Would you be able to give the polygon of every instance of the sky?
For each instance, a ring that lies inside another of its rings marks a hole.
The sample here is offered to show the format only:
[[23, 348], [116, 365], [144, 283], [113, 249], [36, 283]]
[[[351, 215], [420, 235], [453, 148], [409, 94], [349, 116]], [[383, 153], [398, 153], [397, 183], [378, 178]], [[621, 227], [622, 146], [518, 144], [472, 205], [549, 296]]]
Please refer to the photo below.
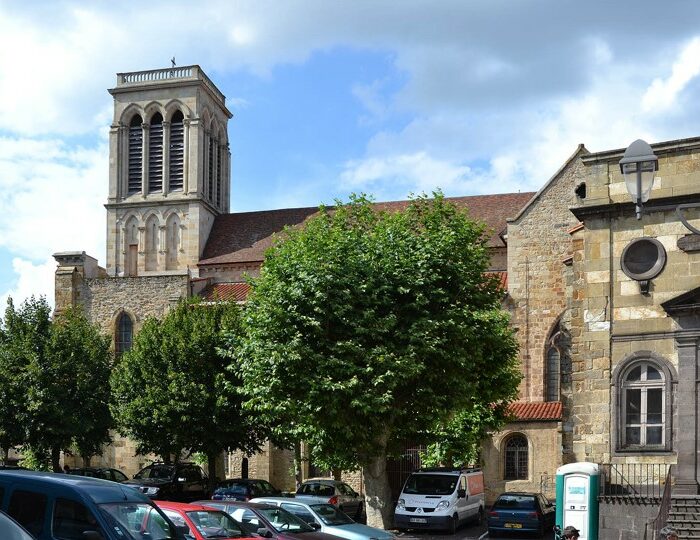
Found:
[[232, 212], [317, 205], [363, 192], [382, 202], [438, 189], [451, 196], [539, 190], [582, 142], [592, 152], [624, 147], [639, 137], [651, 142], [700, 136], [700, 2], [689, 0], [646, 1], [490, 0], [281, 0], [92, 2], [0, 0], [0, 310], [10, 295], [16, 303], [31, 295], [44, 295], [53, 304], [54, 252], [84, 250], [104, 264], [108, 175], [107, 131], [112, 120], [112, 100], [106, 89], [116, 86], [116, 73], [168, 67], [173, 55], [178, 65], [199, 64], [226, 97], [234, 118], [228, 123], [232, 156], [231, 205]]

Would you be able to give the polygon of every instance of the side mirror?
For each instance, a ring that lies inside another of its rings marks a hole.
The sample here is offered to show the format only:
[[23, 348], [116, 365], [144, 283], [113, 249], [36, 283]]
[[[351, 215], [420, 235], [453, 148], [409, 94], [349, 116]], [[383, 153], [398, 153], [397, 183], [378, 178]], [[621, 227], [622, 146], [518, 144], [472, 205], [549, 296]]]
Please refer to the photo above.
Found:
[[268, 529], [264, 527], [261, 527], [257, 529], [256, 533], [260, 536], [266, 538], [270, 538], [274, 535]]
[[465, 498], [467, 497], [465, 489], [458, 489], [457, 492], [458, 498]]

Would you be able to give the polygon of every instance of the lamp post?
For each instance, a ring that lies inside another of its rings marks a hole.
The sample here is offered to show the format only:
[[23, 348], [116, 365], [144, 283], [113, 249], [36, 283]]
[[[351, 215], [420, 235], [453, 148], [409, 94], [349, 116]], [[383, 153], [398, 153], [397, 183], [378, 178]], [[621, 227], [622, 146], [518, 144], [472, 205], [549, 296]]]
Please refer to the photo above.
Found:
[[648, 201], [653, 184], [654, 174], [658, 169], [658, 157], [654, 154], [650, 145], [641, 139], [638, 139], [629, 145], [619, 163], [621, 171], [625, 180], [627, 189], [635, 204], [636, 218], [640, 220], [643, 212], [643, 203]]

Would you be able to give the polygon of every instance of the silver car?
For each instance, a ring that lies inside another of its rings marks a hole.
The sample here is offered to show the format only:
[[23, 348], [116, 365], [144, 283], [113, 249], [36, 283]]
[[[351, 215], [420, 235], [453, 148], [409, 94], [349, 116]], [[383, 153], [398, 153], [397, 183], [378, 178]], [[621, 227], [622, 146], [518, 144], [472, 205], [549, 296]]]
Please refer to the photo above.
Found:
[[350, 487], [347, 483], [333, 479], [319, 478], [314, 478], [303, 482], [297, 491], [295, 497], [309, 504], [320, 504], [324, 503], [331, 504], [339, 508], [343, 512], [357, 520], [361, 519], [363, 507], [363, 500], [361, 496]]
[[357, 523], [334, 506], [326, 503], [322, 504], [307, 504], [295, 499], [270, 497], [254, 499], [250, 502], [258, 502], [276, 505], [290, 512], [308, 523], [313, 527], [322, 532], [350, 540], [396, 540], [391, 533], [384, 530]]

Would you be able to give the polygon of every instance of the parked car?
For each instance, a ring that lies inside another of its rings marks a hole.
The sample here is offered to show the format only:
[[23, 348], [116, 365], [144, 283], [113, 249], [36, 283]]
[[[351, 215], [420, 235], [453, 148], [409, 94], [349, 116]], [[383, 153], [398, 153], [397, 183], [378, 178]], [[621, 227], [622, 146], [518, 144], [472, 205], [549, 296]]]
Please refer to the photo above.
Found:
[[129, 478], [123, 473], [116, 469], [109, 468], [90, 467], [71, 469], [66, 474], [89, 477], [99, 478], [116, 482], [126, 482]]
[[295, 498], [300, 499], [310, 504], [315, 503], [320, 504], [324, 503], [331, 504], [338, 507], [342, 511], [356, 519], [361, 517], [363, 506], [363, 501], [361, 496], [350, 487], [347, 483], [333, 479], [319, 478], [314, 478], [303, 482], [297, 490]]
[[229, 479], [218, 483], [215, 488], [212, 495], [212, 499], [219, 500], [229, 500], [248, 501], [254, 497], [275, 496], [282, 495], [282, 492], [265, 480], [235, 478], [237, 479]]
[[440, 529], [447, 530], [454, 534], [455, 530], [464, 522], [473, 521], [480, 524], [484, 516], [484, 483], [483, 472], [479, 469], [427, 468], [412, 473], [406, 480], [395, 509], [394, 524], [397, 529]]
[[157, 462], [144, 468], [136, 474], [132, 480], [128, 480], [123, 484], [133, 487], [152, 499], [168, 500], [186, 502], [202, 499], [208, 497], [208, 479], [206, 475], [198, 465], [191, 463], [168, 464]]
[[245, 538], [253, 540], [255, 536], [247, 531], [226, 512], [197, 504], [189, 504], [166, 501], [153, 501], [180, 530], [188, 529], [187, 534], [195, 540], [206, 540], [210, 538], [221, 540], [241, 539]]
[[487, 522], [489, 535], [493, 536], [499, 532], [517, 531], [535, 533], [541, 537], [545, 531], [552, 531], [555, 521], [555, 507], [542, 493], [512, 492], [507, 492], [500, 495], [493, 505], [488, 515]]
[[394, 536], [387, 531], [358, 523], [334, 506], [326, 503], [322, 504], [308, 504], [299, 500], [280, 497], [255, 498], [252, 502], [266, 503], [281, 507], [300, 518], [316, 529], [326, 533], [351, 540], [394, 540]]
[[[26, 529], [34, 540], [63, 540], [69, 538], [79, 538], [85, 540], [169, 540], [182, 537], [175, 527], [147, 497], [135, 490], [126, 489], [120, 484], [99, 479], [55, 473], [28, 471], [7, 471], [0, 471], [0, 508]], [[2, 529], [0, 524], [0, 539], [10, 538], [1, 533]]]
[[197, 501], [196, 504], [217, 508], [226, 512], [244, 527], [262, 537], [277, 540], [337, 540], [336, 537], [318, 531], [301, 519], [280, 507], [271, 504], [234, 501], [230, 500], [224, 501], [215, 501]]
[[0, 538], [7, 540], [34, 540], [34, 538], [18, 523], [6, 514], [0, 511]]

